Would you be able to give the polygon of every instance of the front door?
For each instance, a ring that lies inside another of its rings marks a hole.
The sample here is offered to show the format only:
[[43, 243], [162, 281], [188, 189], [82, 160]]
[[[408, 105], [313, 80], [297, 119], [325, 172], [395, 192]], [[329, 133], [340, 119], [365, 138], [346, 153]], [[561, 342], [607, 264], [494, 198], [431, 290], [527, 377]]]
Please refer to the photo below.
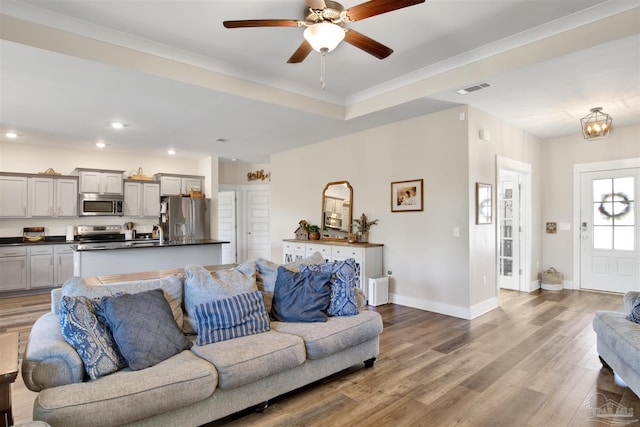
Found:
[[581, 205], [580, 210], [580, 288], [623, 293], [630, 290], [640, 290], [640, 251], [638, 247], [640, 242], [639, 211], [637, 207], [640, 179], [640, 168], [624, 169], [581, 173], [580, 180]]

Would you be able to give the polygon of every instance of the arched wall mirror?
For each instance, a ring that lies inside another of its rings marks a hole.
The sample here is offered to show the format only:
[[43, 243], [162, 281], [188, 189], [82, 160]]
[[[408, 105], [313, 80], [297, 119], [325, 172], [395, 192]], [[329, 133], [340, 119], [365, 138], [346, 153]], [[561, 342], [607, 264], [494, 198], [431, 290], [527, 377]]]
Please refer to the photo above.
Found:
[[331, 182], [326, 185], [323, 191], [322, 198], [322, 212], [321, 231], [323, 239], [347, 239], [351, 230], [352, 216], [352, 195], [353, 191], [351, 185], [346, 181], [339, 181], [337, 182]]

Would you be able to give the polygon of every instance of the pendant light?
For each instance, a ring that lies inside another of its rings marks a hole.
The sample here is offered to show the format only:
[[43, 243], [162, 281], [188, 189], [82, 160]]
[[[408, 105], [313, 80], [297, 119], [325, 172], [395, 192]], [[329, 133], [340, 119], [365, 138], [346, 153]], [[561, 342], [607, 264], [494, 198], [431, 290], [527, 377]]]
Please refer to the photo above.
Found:
[[598, 107], [590, 109], [591, 113], [581, 119], [582, 134], [586, 140], [595, 140], [606, 139], [610, 133], [612, 121], [612, 117], [602, 111], [602, 107]]

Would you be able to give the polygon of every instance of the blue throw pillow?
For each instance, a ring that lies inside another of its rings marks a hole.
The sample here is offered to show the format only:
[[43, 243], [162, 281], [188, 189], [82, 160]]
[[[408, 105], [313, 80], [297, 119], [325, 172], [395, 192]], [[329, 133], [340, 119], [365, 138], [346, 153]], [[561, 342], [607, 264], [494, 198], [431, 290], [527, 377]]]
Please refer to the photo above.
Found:
[[274, 320], [286, 322], [326, 322], [330, 299], [330, 290], [329, 281], [331, 277], [331, 273], [311, 272], [312, 271], [295, 273], [281, 266], [278, 269], [271, 311], [271, 315]]
[[635, 300], [632, 308], [629, 315], [628, 314], [627, 319], [633, 322], [640, 324], [640, 296], [637, 296]]
[[301, 265], [300, 272], [311, 271], [329, 273], [333, 275], [330, 282], [331, 292], [330, 305], [328, 311], [329, 316], [346, 316], [357, 315], [359, 312], [356, 299], [356, 288], [359, 281], [359, 270], [354, 259], [345, 260], [316, 265]]
[[101, 313], [107, 321], [112, 331], [114, 339], [131, 370], [140, 370], [154, 365], [182, 351], [191, 347], [191, 343], [178, 327], [168, 303], [160, 289], [111, 297], [103, 297], [99, 305]]
[[60, 301], [59, 314], [59, 320], [63, 337], [78, 353], [83, 362], [86, 374], [93, 380], [114, 372], [122, 368], [126, 367], [126, 363], [119, 352], [108, 327], [96, 314], [96, 303], [89, 298], [80, 296], [76, 297], [63, 296]]
[[196, 345], [204, 345], [239, 337], [270, 331], [270, 325], [261, 291], [236, 295], [225, 299], [211, 301], [195, 307], [195, 317], [198, 333]]

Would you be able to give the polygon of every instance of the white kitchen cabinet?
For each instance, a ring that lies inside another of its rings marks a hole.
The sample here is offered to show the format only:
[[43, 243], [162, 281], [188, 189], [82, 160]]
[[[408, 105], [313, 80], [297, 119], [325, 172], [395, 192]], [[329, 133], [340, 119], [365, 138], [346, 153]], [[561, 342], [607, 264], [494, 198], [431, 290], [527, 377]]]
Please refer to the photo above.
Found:
[[383, 245], [367, 243], [365, 244], [349, 244], [332, 241], [301, 241], [284, 239], [283, 252], [283, 260], [284, 264], [296, 261], [310, 256], [315, 252], [320, 252], [327, 262], [342, 260], [353, 258], [356, 264], [359, 283], [359, 287], [368, 299], [368, 279], [381, 277], [383, 275], [382, 268], [382, 253]]
[[4, 291], [23, 290], [28, 288], [27, 273], [27, 248], [23, 246], [8, 246], [6, 247], [0, 247], [0, 291]]
[[28, 177], [29, 210], [29, 217], [72, 217], [77, 216], [77, 202], [78, 184], [77, 179], [73, 178]]
[[69, 245], [54, 245], [54, 258], [55, 284], [56, 286], [61, 285], [69, 278], [73, 277], [73, 251]]
[[160, 184], [156, 182], [125, 181], [124, 186], [124, 216], [152, 217], [159, 217], [160, 213]]
[[123, 195], [123, 171], [111, 171], [89, 170], [79, 170], [79, 193], [94, 193], [108, 195]]
[[203, 191], [203, 176], [197, 176], [175, 175], [157, 174], [153, 178], [160, 181], [161, 195], [164, 196], [168, 196], [186, 194], [192, 191]]
[[18, 176], [0, 175], [0, 217], [26, 217], [28, 212], [28, 180], [26, 176]]
[[38, 245], [34, 246], [28, 247], [29, 259], [29, 281], [31, 289], [41, 287], [52, 287], [55, 285], [54, 280], [54, 256], [53, 245]]

